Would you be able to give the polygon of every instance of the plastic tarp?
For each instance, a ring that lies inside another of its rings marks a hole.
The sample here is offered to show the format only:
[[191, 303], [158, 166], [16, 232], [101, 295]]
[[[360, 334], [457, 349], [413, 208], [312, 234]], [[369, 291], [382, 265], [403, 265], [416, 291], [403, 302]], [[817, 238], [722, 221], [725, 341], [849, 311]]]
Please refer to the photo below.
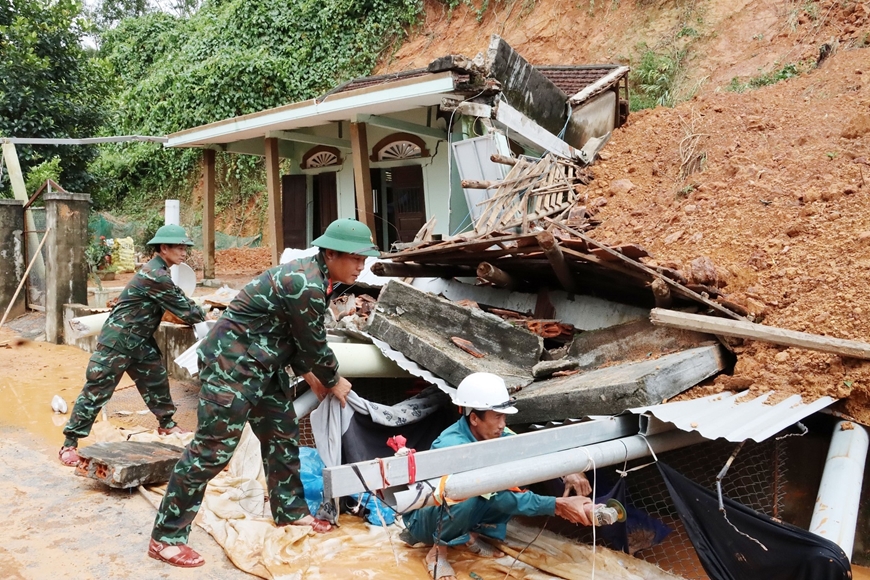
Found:
[[726, 515], [720, 512], [717, 494], [688, 479], [660, 461], [657, 464], [681, 519], [705, 570], [712, 580], [846, 580], [851, 578], [851, 566], [843, 550], [833, 542], [807, 531], [774, 519], [727, 498], [723, 498]]

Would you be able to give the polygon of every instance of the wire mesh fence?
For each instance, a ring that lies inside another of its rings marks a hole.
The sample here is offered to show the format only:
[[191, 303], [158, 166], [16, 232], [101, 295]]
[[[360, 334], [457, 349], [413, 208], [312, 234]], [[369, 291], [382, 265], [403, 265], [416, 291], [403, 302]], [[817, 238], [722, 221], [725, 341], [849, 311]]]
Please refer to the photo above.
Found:
[[[654, 464], [628, 474], [628, 504], [659, 520], [672, 531], [657, 545], [646, 547], [645, 538], [629, 538], [630, 550], [638, 549], [633, 555], [688, 580], [708, 580], [707, 576], [678, 516], [665, 484]], [[723, 495], [769, 516], [779, 517], [782, 510], [786, 484], [785, 445], [775, 439], [761, 443], [747, 442], [737, 456], [722, 482]], [[715, 478], [737, 444], [719, 440], [696, 445], [659, 455], [658, 459], [699, 484], [715, 491]], [[650, 462], [648, 458], [629, 463], [629, 467]], [[623, 469], [621, 465], [601, 470]]]

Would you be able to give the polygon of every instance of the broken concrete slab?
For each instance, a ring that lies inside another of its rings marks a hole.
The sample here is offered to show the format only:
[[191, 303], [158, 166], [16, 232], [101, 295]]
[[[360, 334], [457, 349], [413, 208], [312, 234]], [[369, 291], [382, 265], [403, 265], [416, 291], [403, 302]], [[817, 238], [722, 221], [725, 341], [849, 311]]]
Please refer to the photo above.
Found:
[[647, 318], [607, 328], [581, 333], [575, 337], [565, 358], [576, 361], [580, 370], [592, 370], [612, 361], [631, 362], [696, 347], [705, 344], [717, 343], [715, 336], [699, 332], [670, 330], [672, 332], [661, 332], [665, 328], [653, 325]]
[[147, 484], [157, 484], [167, 482], [173, 469], [183, 452], [182, 448], [158, 442], [121, 441], [117, 442], [98, 443], [78, 450], [81, 460], [76, 468], [76, 475], [95, 479], [113, 488], [129, 488]]
[[520, 412], [507, 418], [510, 423], [522, 423], [554, 421], [591, 415], [613, 415], [633, 407], [657, 404], [682, 392], [724, 369], [727, 363], [723, 349], [718, 344], [689, 349], [656, 359], [617, 365], [584, 373], [537, 382], [527, 387], [517, 394], [516, 406]]
[[[650, 310], [585, 295], [570, 296], [562, 291], [554, 291], [549, 293], [549, 298], [555, 309], [554, 317], [564, 323], [571, 324], [579, 330], [593, 330], [625, 323], [633, 320], [648, 319]], [[526, 313], [534, 313], [538, 295], [484, 286], [477, 286], [459, 281], [436, 278], [414, 280], [414, 286], [434, 294], [442, 295], [453, 301], [471, 300], [479, 304]]]
[[[533, 381], [531, 369], [539, 360], [543, 349], [543, 338], [516, 327], [498, 317], [475, 308], [464, 307], [401, 282], [393, 280], [384, 287], [372, 316], [368, 332], [451, 384], [456, 385], [470, 373], [483, 371], [496, 373], [503, 377], [510, 388], [521, 388]], [[456, 345], [468, 340], [482, 357], [476, 356]]]

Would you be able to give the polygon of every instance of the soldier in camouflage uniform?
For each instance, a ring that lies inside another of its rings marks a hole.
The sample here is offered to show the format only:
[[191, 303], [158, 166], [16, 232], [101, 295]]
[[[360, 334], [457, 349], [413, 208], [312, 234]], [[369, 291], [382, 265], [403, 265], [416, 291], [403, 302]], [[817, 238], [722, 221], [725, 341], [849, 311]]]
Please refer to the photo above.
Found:
[[64, 432], [66, 439], [59, 453], [60, 459], [65, 465], [74, 466], [80, 461], [77, 452], [78, 440], [88, 435], [99, 412], [110, 399], [124, 372], [130, 375], [148, 407], [158, 420], [160, 435], [182, 431], [172, 419], [176, 408], [171, 398], [167, 373], [162, 363], [160, 351], [153, 336], [166, 309], [190, 325], [204, 320], [204, 312], [183, 294], [170, 278], [169, 267], [183, 262], [188, 248], [192, 243], [181, 226], [167, 225], [160, 228], [148, 245], [155, 249], [156, 255], [139, 270], [123, 290], [100, 334], [97, 347], [89, 361], [86, 373], [87, 382], [77, 399]]
[[337, 374], [338, 366], [332, 350], [327, 346], [324, 319], [334, 282], [353, 283], [364, 267], [365, 256], [379, 255], [368, 227], [354, 219], [335, 220], [313, 244], [321, 249], [316, 256], [298, 259], [268, 270], [244, 287], [212, 329], [198, 350], [201, 385], [197, 432], [173, 471], [154, 525], [148, 556], [183, 568], [203, 565], [204, 559], [186, 544], [191, 526], [202, 501], [207, 483], [223, 470], [232, 457], [247, 421], [259, 440], [273, 519], [277, 525], [311, 525], [317, 533], [331, 530], [329, 523], [312, 517], [308, 511], [299, 474], [298, 429], [287, 366], [304, 379], [321, 399], [331, 392], [343, 405], [352, 385]]

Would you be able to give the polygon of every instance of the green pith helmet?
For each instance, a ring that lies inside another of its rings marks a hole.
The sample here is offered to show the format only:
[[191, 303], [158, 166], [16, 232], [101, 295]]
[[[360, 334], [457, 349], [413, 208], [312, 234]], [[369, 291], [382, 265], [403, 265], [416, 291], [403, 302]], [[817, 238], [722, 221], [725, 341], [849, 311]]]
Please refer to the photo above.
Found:
[[183, 244], [189, 246], [194, 246], [193, 242], [187, 235], [183, 227], [177, 225], [169, 224], [161, 227], [156, 231], [155, 236], [146, 244], [150, 246], [158, 246], [161, 244], [168, 244], [172, 245], [179, 244]]
[[379, 256], [380, 252], [375, 244], [370, 230], [366, 225], [352, 218], [334, 220], [326, 229], [322, 235], [313, 241], [311, 245], [324, 249], [329, 249], [352, 254], [375, 257]]

